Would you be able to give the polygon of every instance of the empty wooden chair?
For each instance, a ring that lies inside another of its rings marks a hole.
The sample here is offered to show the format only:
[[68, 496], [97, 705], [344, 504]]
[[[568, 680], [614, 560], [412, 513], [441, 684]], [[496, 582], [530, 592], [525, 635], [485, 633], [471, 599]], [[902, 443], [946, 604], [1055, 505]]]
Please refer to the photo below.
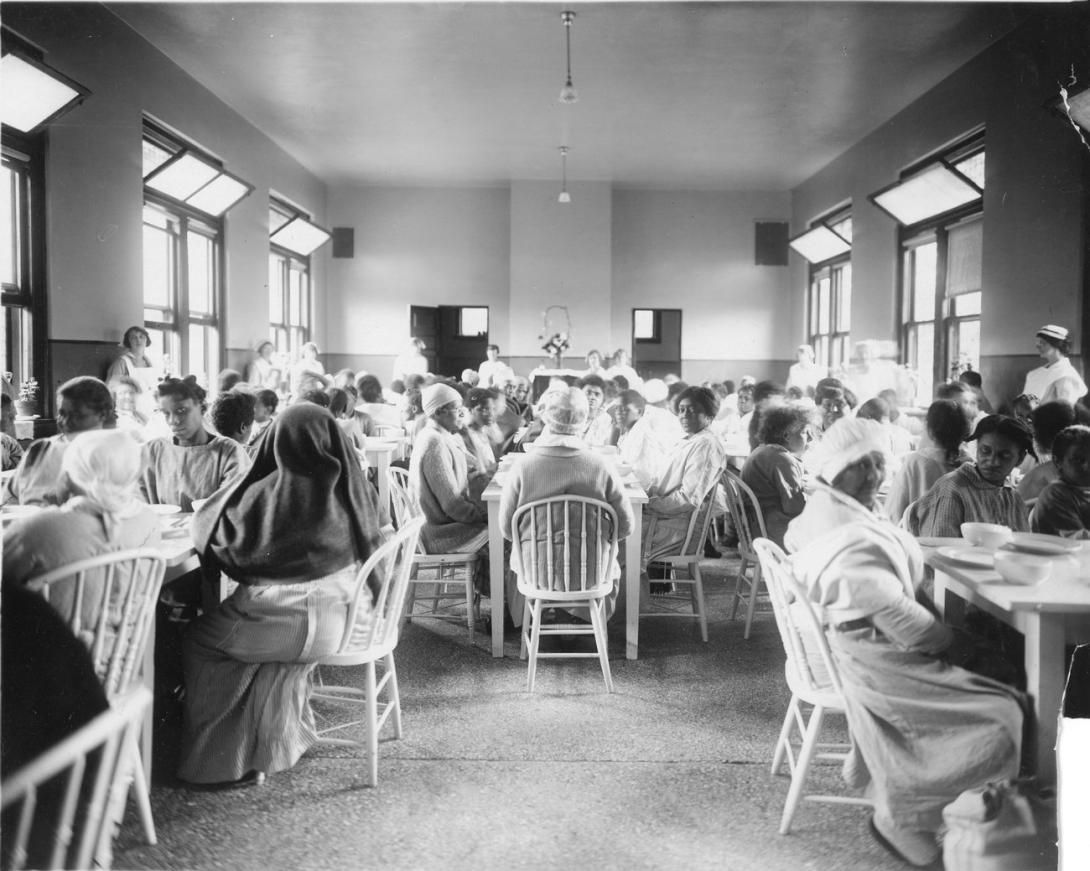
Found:
[[28, 867], [84, 869], [94, 867], [109, 867], [115, 826], [110, 809], [123, 800], [131, 774], [131, 759], [127, 749], [134, 746], [145, 715], [151, 710], [152, 694], [147, 688], [137, 687], [112, 699], [112, 707], [17, 771], [7, 775], [0, 786], [0, 800], [5, 820], [3, 867], [16, 870]]
[[726, 470], [722, 479], [729, 511], [738, 538], [737, 553], [741, 559], [731, 606], [731, 620], [736, 619], [739, 603], [745, 603], [745, 618], [744, 639], [749, 639], [758, 599], [761, 595], [762, 581], [762, 571], [753, 546], [754, 539], [767, 537], [762, 511], [754, 493], [734, 471]]
[[[518, 577], [518, 589], [525, 596], [521, 656], [529, 656], [527, 690], [534, 691], [538, 658], [599, 658], [608, 693], [614, 691], [609, 662], [604, 600], [613, 591], [613, 572], [618, 548], [616, 512], [607, 504], [591, 498], [565, 495], [535, 501], [519, 507], [511, 519], [511, 564]], [[597, 652], [539, 652], [542, 635], [593, 635]], [[591, 625], [563, 622], [542, 624], [544, 609], [575, 609], [587, 608]]]
[[[474, 579], [479, 559], [478, 553], [431, 554], [426, 552], [422, 543], [418, 543], [403, 618], [409, 620], [420, 617], [462, 621], [462, 616], [452, 609], [461, 604], [465, 603], [468, 640], [473, 643], [476, 615]], [[389, 487], [396, 525], [400, 528], [414, 518], [424, 516], [411, 490], [408, 470], [392, 466], [388, 471]], [[425, 606], [419, 611], [418, 604]]]
[[[149, 687], [153, 682], [154, 656], [149, 641], [153, 634], [155, 609], [165, 571], [165, 558], [155, 550], [142, 549], [115, 552], [79, 561], [50, 571], [28, 581], [27, 588], [40, 594], [60, 613], [76, 636], [88, 646], [98, 676], [111, 703], [128, 692], [142, 679]], [[148, 707], [144, 729], [143, 755], [135, 733], [126, 751], [134, 796], [148, 843], [157, 843], [150, 802], [147, 769], [151, 745], [152, 715]], [[116, 809], [119, 815], [123, 812], [123, 804]]]
[[[402, 738], [400, 698], [393, 653], [398, 641], [400, 620], [423, 518], [415, 518], [401, 527], [393, 537], [372, 554], [358, 573], [354, 598], [347, 614], [344, 632], [337, 652], [321, 659], [310, 700], [345, 706], [362, 711], [362, 718], [346, 723], [337, 723], [319, 731], [319, 743], [336, 746], [363, 747], [368, 764], [367, 781], [371, 787], [377, 784], [378, 762], [378, 737], [387, 720], [392, 720], [395, 739]], [[324, 684], [320, 670], [322, 666], [359, 666], [366, 666], [363, 687]], [[371, 621], [357, 626], [357, 614], [363, 596], [374, 598]], [[361, 724], [365, 727], [365, 741], [335, 737], [332, 733]], [[380, 582], [376, 596], [369, 581], [373, 576]], [[377, 679], [377, 664], [383, 664], [382, 679]], [[385, 691], [386, 701], [380, 700]]]
[[[706, 563], [704, 548], [712, 522], [717, 487], [713, 487], [690, 517], [686, 535], [676, 554], [655, 557], [650, 565], [660, 565], [665, 569], [666, 577], [660, 582], [680, 587], [688, 587], [687, 596], [676, 591], [653, 595], [652, 602], [641, 603], [640, 618], [651, 617], [672, 617], [698, 620], [702, 641], [708, 642], [707, 621], [701, 566]], [[651, 583], [658, 583], [659, 579], [653, 579]]]
[[795, 581], [783, 551], [772, 541], [760, 537], [753, 544], [755, 555], [760, 563], [787, 658], [785, 672], [791, 695], [784, 721], [773, 753], [772, 774], [776, 775], [786, 760], [791, 781], [779, 828], [781, 834], [788, 834], [800, 799], [843, 804], [870, 805], [865, 799], [849, 796], [819, 795], [803, 795], [807, 774], [814, 758], [844, 762], [850, 749], [847, 743], [824, 743], [819, 740], [826, 714], [845, 714], [842, 686], [821, 622], [811, 602]]

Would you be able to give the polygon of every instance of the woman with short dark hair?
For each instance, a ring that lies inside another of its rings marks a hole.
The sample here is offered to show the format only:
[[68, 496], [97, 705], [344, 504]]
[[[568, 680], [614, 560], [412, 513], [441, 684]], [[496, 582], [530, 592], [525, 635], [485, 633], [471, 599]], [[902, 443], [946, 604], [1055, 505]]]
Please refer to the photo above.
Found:
[[914, 504], [907, 517], [908, 529], [918, 536], [941, 537], [960, 537], [962, 522], [984, 522], [1005, 525], [1016, 531], [1029, 531], [1029, 521], [1026, 505], [1007, 480], [1012, 470], [1021, 463], [1027, 453], [1033, 453], [1032, 435], [1027, 427], [1013, 418], [997, 415], [988, 415], [979, 423], [970, 439], [978, 442], [976, 459], [943, 476]]
[[147, 386], [147, 378], [136, 370], [148, 370], [153, 369], [153, 364], [146, 354], [146, 349], [152, 344], [150, 335], [143, 326], [131, 326], [125, 331], [121, 345], [123, 350], [110, 366], [107, 374], [106, 383], [112, 386], [123, 377], [133, 378], [143, 386]]
[[1031, 518], [1033, 531], [1043, 533], [1083, 539], [1090, 538], [1090, 427], [1082, 425], [1071, 425], [1057, 434], [1053, 443], [1053, 458], [1058, 470], [1058, 478], [1047, 485], [1041, 493]]
[[787, 405], [765, 409], [759, 433], [759, 446], [747, 457], [741, 473], [742, 479], [754, 493], [761, 510], [768, 537], [782, 547], [784, 534], [790, 521], [801, 513], [807, 501], [804, 486], [805, 473], [800, 459], [811, 441], [811, 412], [804, 407]]
[[67, 447], [76, 436], [84, 432], [116, 427], [116, 417], [113, 397], [107, 386], [97, 378], [85, 376], [70, 379], [59, 388], [57, 396], [57, 435], [36, 440], [26, 450], [13, 476], [6, 484], [3, 501], [34, 505], [56, 504], [62, 499], [58, 490], [63, 456]]

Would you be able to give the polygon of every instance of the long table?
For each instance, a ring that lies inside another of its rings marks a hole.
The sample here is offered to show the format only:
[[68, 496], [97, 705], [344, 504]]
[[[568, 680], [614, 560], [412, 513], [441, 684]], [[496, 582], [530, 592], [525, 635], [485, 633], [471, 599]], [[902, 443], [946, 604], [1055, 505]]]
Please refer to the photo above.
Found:
[[947, 592], [951, 592], [1017, 630], [1025, 637], [1024, 665], [1027, 678], [1027, 689], [1032, 698], [1035, 717], [1033, 732], [1036, 772], [1041, 782], [1054, 783], [1056, 778], [1055, 746], [1065, 678], [1065, 646], [1090, 642], [1090, 573], [1077, 557], [1055, 557], [1051, 577], [1039, 585], [1027, 586], [1008, 583], [993, 569], [970, 567], [942, 555], [934, 548], [924, 548], [926, 562], [935, 570], [935, 603], [941, 614], [945, 612]]
[[[631, 503], [634, 517], [633, 532], [624, 540], [625, 558], [625, 598], [626, 658], [637, 659], [640, 598], [640, 556], [642, 536], [642, 507], [648, 500], [647, 494], [633, 475], [624, 477], [625, 491]], [[500, 469], [481, 495], [488, 508], [488, 525], [490, 576], [490, 593], [492, 620], [492, 655], [498, 658], [503, 657], [505, 592], [504, 583], [504, 542], [499, 519], [499, 501], [506, 469]]]

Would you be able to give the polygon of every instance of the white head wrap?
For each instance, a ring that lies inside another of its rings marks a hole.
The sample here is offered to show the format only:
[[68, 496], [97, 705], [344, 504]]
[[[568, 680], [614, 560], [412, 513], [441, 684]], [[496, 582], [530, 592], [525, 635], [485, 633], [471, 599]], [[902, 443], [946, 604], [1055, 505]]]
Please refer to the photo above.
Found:
[[124, 513], [136, 503], [135, 486], [141, 470], [141, 447], [128, 432], [114, 429], [86, 432], [73, 439], [65, 451], [62, 460], [62, 471], [75, 486], [79, 488], [88, 501], [106, 513], [115, 514]]
[[667, 398], [668, 394], [668, 388], [664, 381], [660, 379], [651, 379], [644, 382], [642, 390], [645, 400], [649, 404], [653, 404], [661, 402]]
[[550, 432], [560, 435], [577, 435], [589, 416], [589, 407], [587, 399], [582, 390], [572, 387], [561, 389], [551, 389], [542, 396], [541, 405], [541, 417]]
[[855, 418], [840, 418], [826, 431], [819, 442], [810, 449], [803, 460], [807, 468], [827, 483], [831, 483], [843, 470], [872, 452], [887, 453], [888, 439], [881, 425], [877, 421]]
[[422, 406], [424, 414], [430, 417], [443, 406], [456, 402], [461, 402], [462, 398], [458, 391], [444, 383], [435, 383], [424, 388], [421, 395]]

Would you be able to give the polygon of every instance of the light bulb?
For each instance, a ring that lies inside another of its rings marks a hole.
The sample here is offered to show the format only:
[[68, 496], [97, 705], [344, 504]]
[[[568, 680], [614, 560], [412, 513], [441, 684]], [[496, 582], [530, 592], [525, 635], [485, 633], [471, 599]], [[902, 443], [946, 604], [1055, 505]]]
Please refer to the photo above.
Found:
[[563, 204], [567, 204], [571, 202], [571, 197], [570, 193], [566, 190], [562, 190], [558, 197], [558, 202]]
[[573, 104], [578, 102], [579, 96], [569, 77], [558, 98], [561, 103], [568, 104]]

